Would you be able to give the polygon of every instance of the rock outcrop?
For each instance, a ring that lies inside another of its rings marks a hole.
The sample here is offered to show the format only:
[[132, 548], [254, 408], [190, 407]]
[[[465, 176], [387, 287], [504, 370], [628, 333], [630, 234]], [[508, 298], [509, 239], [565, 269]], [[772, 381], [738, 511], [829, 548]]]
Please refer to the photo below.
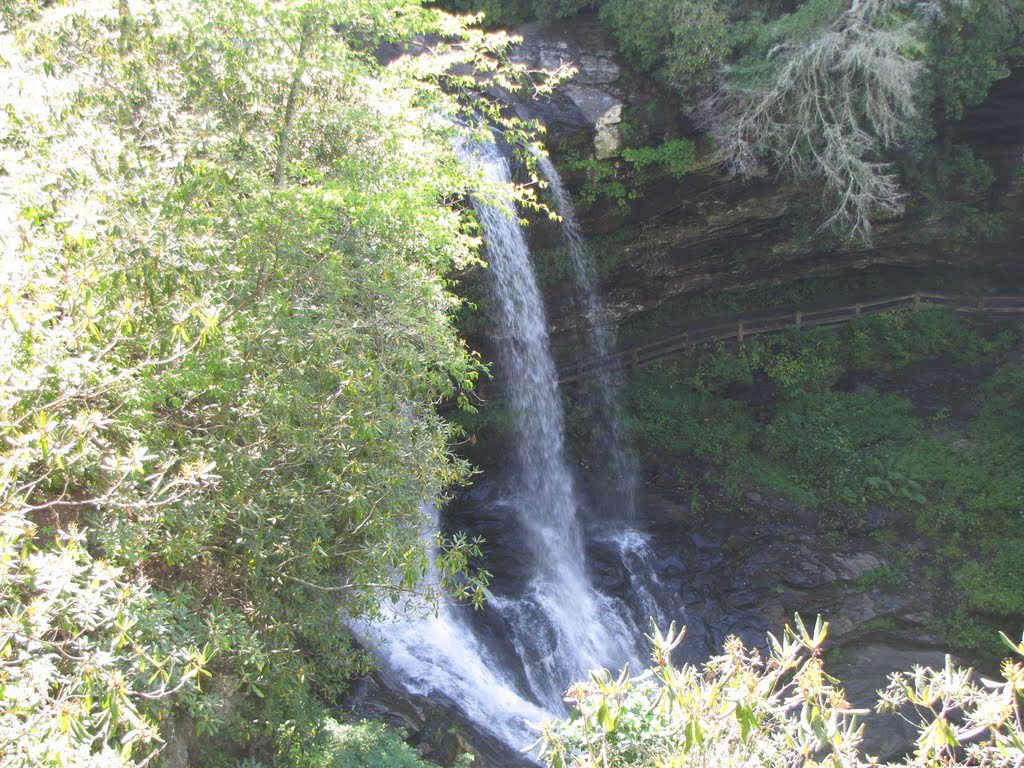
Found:
[[[845, 241], [816, 230], [827, 215], [815, 185], [770, 174], [744, 180], [730, 175], [713, 147], [686, 116], [686, 105], [648, 78], [640, 78], [617, 54], [613, 37], [593, 18], [580, 17], [548, 27], [528, 25], [517, 31], [525, 38], [516, 55], [535, 67], [575, 66], [578, 73], [549, 99], [530, 103], [530, 109], [547, 126], [549, 146], [571, 187], [594, 183], [592, 162], [615, 164], [616, 181], [630, 190], [630, 199], [599, 200], [578, 212], [588, 238], [627, 230], [631, 234], [614, 266], [603, 279], [602, 292], [611, 314], [621, 320], [697, 293], [726, 292], [781, 284], [808, 277], [830, 277], [878, 267], [945, 269], [996, 273], [1024, 281], [1019, 255], [1024, 241], [1024, 183], [1019, 173], [1024, 142], [1024, 70], [994, 85], [988, 99], [959, 122], [940, 127], [953, 141], [966, 143], [994, 169], [996, 180], [980, 199], [967, 201], [984, 211], [1003, 211], [1011, 214], [1004, 235], [991, 242], [972, 242], [951, 236], [957, 224], [952, 215], [910, 211], [905, 217], [876, 223], [871, 243]], [[678, 137], [696, 141], [697, 157], [692, 171], [683, 178], [639, 176], [621, 154], [626, 146], [655, 146]], [[551, 285], [551, 324], [558, 330], [574, 324], [571, 307], [559, 299], [559, 285]], [[540, 246], [558, 236], [542, 224], [534, 236]]]

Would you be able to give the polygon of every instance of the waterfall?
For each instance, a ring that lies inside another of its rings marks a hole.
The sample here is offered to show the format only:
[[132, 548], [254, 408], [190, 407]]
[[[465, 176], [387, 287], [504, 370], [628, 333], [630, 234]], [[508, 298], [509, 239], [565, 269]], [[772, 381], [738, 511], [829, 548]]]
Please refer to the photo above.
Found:
[[[502, 664], [474, 634], [463, 619], [459, 606], [442, 605], [434, 612], [425, 604], [417, 603], [411, 606], [404, 605], [386, 613], [386, 622], [381, 625], [371, 625], [365, 622], [352, 626], [357, 635], [374, 650], [386, 674], [406, 691], [425, 696], [441, 696], [450, 704], [456, 704], [464, 715], [509, 745], [522, 748], [537, 738], [528, 725], [550, 718], [551, 714], [519, 694], [513, 681], [502, 673]], [[439, 524], [436, 508], [428, 505], [424, 509], [424, 538], [432, 541]]]
[[[568, 682], [599, 666], [620, 665], [632, 657], [636, 634], [610, 601], [592, 587], [588, 578], [574, 479], [565, 456], [563, 415], [556, 368], [551, 356], [543, 301], [534, 273], [526, 240], [511, 200], [505, 199], [499, 204], [477, 205], [488, 251], [491, 287], [497, 306], [496, 340], [512, 426], [518, 515], [532, 555], [532, 562], [522, 564], [534, 574], [523, 596], [491, 600], [491, 608], [504, 616], [524, 664], [534, 697], [556, 708]], [[478, 165], [486, 181], [496, 185], [512, 183], [509, 163], [492, 143], [464, 152], [464, 161]]]
[[[599, 366], [588, 378], [586, 384], [593, 396], [588, 413], [591, 446], [595, 455], [593, 463], [600, 468], [604, 479], [602, 498], [615, 519], [630, 522], [635, 521], [639, 481], [639, 465], [627, 428], [622, 406], [622, 376], [616, 368]], [[615, 334], [598, 290], [598, 277], [593, 260], [584, 241], [572, 201], [554, 165], [547, 155], [538, 154], [536, 158], [541, 172], [547, 179], [559, 213], [563, 220], [562, 230], [572, 262], [577, 292], [586, 326], [588, 343], [585, 347], [592, 355], [590, 362], [607, 361], [615, 351]]]
[[[461, 160], [479, 173], [487, 204], [474, 200], [488, 254], [488, 275], [496, 312], [494, 337], [511, 429], [510, 461], [502, 483], [488, 479], [493, 492], [483, 500], [504, 535], [514, 536], [512, 573], [497, 574], [481, 618], [447, 606], [431, 618], [395, 620], [378, 628], [383, 641], [376, 651], [390, 679], [413, 692], [454, 703], [478, 725], [518, 749], [533, 741], [525, 723], [565, 714], [562, 696], [567, 686], [597, 668], [642, 668], [643, 633], [652, 614], [660, 618], [656, 581], [643, 571], [655, 567], [647, 539], [635, 531], [605, 527], [604, 538], [585, 541], [575, 477], [566, 453], [562, 402], [549, 344], [545, 312], [524, 233], [507, 190], [512, 180], [509, 164], [496, 145], [460, 145]], [[594, 345], [600, 355], [609, 353], [614, 340], [599, 316], [600, 303], [586, 269], [588, 259], [565, 190], [558, 186], [559, 204], [576, 245], [583, 285], [589, 286]], [[609, 435], [619, 442], [614, 472], [620, 487], [635, 485], [636, 465], [622, 432], [616, 380], [610, 377], [597, 389], [612, 416]], [[594, 587], [588, 565], [588, 553], [603, 552], [622, 594], [618, 598]], [[357, 626], [359, 635], [372, 644], [375, 631]], [[635, 487], [629, 486], [629, 506], [633, 510]]]

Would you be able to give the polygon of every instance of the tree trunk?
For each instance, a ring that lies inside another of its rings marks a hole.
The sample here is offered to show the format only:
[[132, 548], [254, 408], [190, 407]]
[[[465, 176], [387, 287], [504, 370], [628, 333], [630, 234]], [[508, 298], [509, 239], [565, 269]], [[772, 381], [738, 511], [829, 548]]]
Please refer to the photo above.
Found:
[[301, 38], [297, 57], [298, 61], [294, 71], [285, 108], [284, 121], [279, 139], [276, 165], [273, 180], [274, 187], [279, 187], [283, 183], [294, 118], [301, 89], [301, 82], [306, 65], [306, 57], [309, 41], [311, 37], [313, 21], [311, 17], [307, 17], [303, 22]]

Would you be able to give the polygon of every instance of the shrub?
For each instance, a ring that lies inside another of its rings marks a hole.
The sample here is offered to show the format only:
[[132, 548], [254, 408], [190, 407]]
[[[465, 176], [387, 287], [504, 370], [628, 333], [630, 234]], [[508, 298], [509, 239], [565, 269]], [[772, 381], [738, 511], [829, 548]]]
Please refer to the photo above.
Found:
[[431, 768], [431, 764], [420, 760], [414, 749], [404, 742], [397, 734], [382, 723], [366, 720], [350, 723], [340, 723], [328, 719], [322, 736], [321, 755], [317, 765], [309, 768]]
[[667, 141], [656, 147], [650, 147], [630, 148], [623, 150], [623, 158], [634, 165], [640, 178], [654, 170], [659, 170], [667, 173], [675, 178], [682, 178], [691, 168], [696, 156], [695, 144], [691, 141], [686, 139], [676, 139]]
[[613, 30], [618, 38], [620, 50], [642, 71], [656, 71], [677, 88], [684, 91], [709, 80], [717, 65], [728, 55], [730, 47], [726, 29], [726, 19], [714, 0], [607, 0], [600, 5], [600, 19]]
[[887, 501], [894, 498], [913, 499], [921, 493], [913, 479], [898, 476], [890, 467], [889, 457], [897, 448], [915, 436], [919, 429], [918, 422], [909, 415], [909, 401], [903, 398], [873, 393], [845, 393], [825, 391], [808, 395], [781, 407], [761, 438], [762, 448], [768, 456], [791, 467], [804, 485], [821, 489], [825, 497], [857, 507], [871, 500]]
[[1013, 538], [1005, 541], [993, 540], [987, 542], [988, 555], [983, 562], [968, 562], [960, 569], [957, 579], [958, 587], [963, 590], [967, 609], [981, 614], [1017, 620], [1024, 618], [1024, 593], [1021, 589], [1020, 578], [1024, 571], [1024, 539]]
[[[466, 477], [467, 465], [449, 451], [454, 432], [433, 409], [438, 398], [472, 384], [478, 368], [450, 321], [457, 301], [443, 275], [477, 262], [471, 215], [447, 205], [478, 184], [455, 158], [450, 131], [437, 116], [460, 112], [452, 56], [497, 64], [503, 56], [468, 42], [490, 40], [415, 2], [208, 3], [104, 2], [55, 7], [18, 1], [15, 6], [38, 5], [39, 19], [17, 13], [18, 34], [9, 31], [11, 2], [3, 3], [0, 226], [0, 764], [8, 766], [146, 764], [160, 751], [159, 728], [171, 718], [186, 718], [204, 738], [204, 765], [239, 751], [270, 758], [316, 734], [320, 713], [314, 698], [335, 696], [367, 662], [343, 630], [345, 616], [373, 616], [384, 596], [447, 594], [436, 579], [466, 566], [474, 547], [458, 536], [443, 544], [438, 572], [422, 532], [421, 504]], [[430, 32], [444, 34], [446, 52], [440, 60], [427, 54], [384, 67], [368, 51]], [[217, 685], [232, 691], [232, 707], [223, 707]], [[200, 673], [215, 676], [216, 685], [198, 686]], [[456, 592], [480, 582], [450, 581]], [[207, 738], [219, 729], [227, 745]]]
[[[565, 695], [575, 708], [569, 719], [542, 724], [538, 755], [549, 768], [625, 768], [657, 765], [678, 768], [714, 766], [828, 766], [832, 768], [858, 768], [878, 763], [859, 753], [865, 730], [857, 719], [867, 711], [852, 709], [838, 680], [825, 673], [822, 652], [828, 625], [819, 619], [809, 631], [797, 615], [795, 631], [787, 626], [780, 640], [769, 634], [767, 657], [747, 648], [735, 637], [727, 639], [722, 653], [698, 668], [688, 664], [676, 669], [669, 657], [684, 635], [671, 628], [665, 636], [656, 630], [652, 638], [654, 667], [633, 678], [625, 669], [617, 678], [602, 670], [571, 686]], [[1016, 658], [1003, 663], [1003, 680], [976, 684], [970, 670], [955, 667], [949, 659], [941, 670], [917, 666], [911, 673], [894, 673], [881, 695], [877, 710], [900, 713], [917, 726], [916, 751], [900, 764], [908, 766], [1013, 766], [1024, 760], [1024, 723], [1020, 712], [1024, 691], [1024, 639], [1017, 645], [1002, 636]]]
[[1021, 57], [1020, 45], [1024, 5], [1018, 0], [1004, 0], [996, 3], [938, 0], [930, 5], [936, 12], [927, 31], [925, 53], [937, 103], [947, 116], [961, 118], [965, 110], [982, 102], [991, 83], [1009, 75], [1009, 64]]
[[657, 450], [669, 453], [692, 452], [703, 455], [722, 466], [730, 466], [748, 452], [754, 426], [749, 407], [743, 403], [713, 396], [684, 378], [680, 369], [663, 364], [634, 375], [630, 395], [639, 435]]

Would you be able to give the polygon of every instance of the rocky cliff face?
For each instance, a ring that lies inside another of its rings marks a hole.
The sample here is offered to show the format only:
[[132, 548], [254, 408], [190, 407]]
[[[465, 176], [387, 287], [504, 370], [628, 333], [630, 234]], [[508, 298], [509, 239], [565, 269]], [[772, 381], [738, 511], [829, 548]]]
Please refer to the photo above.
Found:
[[[800, 278], [837, 276], [881, 266], [963, 270], [972, 274], [997, 272], [1003, 280], [1024, 278], [1019, 256], [1024, 240], [1024, 184], [1019, 173], [1024, 142], [1024, 72], [1019, 71], [993, 87], [988, 100], [958, 123], [940, 127], [952, 140], [965, 142], [995, 171], [996, 181], [974, 204], [983, 211], [1005, 211], [1009, 222], [1003, 235], [992, 242], [955, 242], [951, 234], [957, 223], [949, 216], [912, 212], [900, 219], [877, 223], [871, 244], [844, 241], [815, 232], [825, 215], [814, 185], [770, 175], [745, 180], [730, 175], [713, 147], [699, 135], [677, 98], [631, 70], [616, 52], [614, 40], [595, 19], [579, 18], [549, 27], [527, 25], [518, 31], [525, 38], [516, 55], [534, 66], [574, 65], [579, 73], [548, 100], [529, 105], [548, 129], [550, 150], [572, 188], [601, 188], [595, 171], [608, 174], [613, 166], [617, 176], [603, 176], [604, 185], [621, 184], [628, 193], [580, 206], [584, 233], [591, 238], [627, 230], [616, 265], [605, 273], [602, 288], [609, 310], [620, 320], [697, 293], [732, 291], [787, 283]], [[695, 140], [697, 153], [693, 169], [682, 178], [639, 176], [622, 155], [627, 146], [655, 146], [678, 137]], [[558, 329], [573, 324], [570, 308], [559, 312], [558, 285], [552, 286], [551, 323]], [[534, 237], [540, 246], [549, 240], [553, 233], [541, 225]]]
[[[580, 201], [610, 167], [618, 174], [602, 181], [634, 189], [637, 195], [600, 196], [580, 210], [584, 232], [590, 240], [615, 239], [611, 266], [602, 269], [602, 294], [611, 313], [620, 320], [699, 295], [772, 286], [812, 277], [834, 277], [882, 267], [998, 274], [997, 287], [1023, 281], [1024, 185], [1018, 175], [1024, 143], [1024, 71], [994, 86], [989, 100], [957, 125], [945, 126], [953, 140], [966, 142], [995, 169], [996, 181], [976, 206], [1008, 213], [1009, 227], [997, 242], [955, 245], [949, 234], [955, 222], [941, 216], [912, 215], [877, 224], [871, 245], [844, 242], [814, 234], [823, 212], [815, 189], [767, 174], [750, 180], [732, 177], [686, 115], [686, 105], [630, 70], [616, 53], [614, 41], [594, 19], [576, 19], [553, 27], [525, 26], [518, 57], [536, 67], [576, 66], [580, 72], [550, 99], [528, 105], [548, 128], [551, 153]], [[739, 498], [703, 496], [680, 478], [679, 468], [646, 455], [644, 518], [657, 558], [649, 565], [675, 620], [688, 624], [685, 658], [700, 664], [731, 633], [760, 646], [766, 630], [776, 631], [798, 611], [808, 617], [820, 612], [832, 622], [830, 670], [846, 683], [856, 704], [870, 705], [887, 672], [919, 663], [942, 664], [944, 642], [931, 632], [948, 605], [947, 583], [928, 583], [908, 564], [934, 556], [931, 544], [917, 536], [911, 514], [873, 506], [859, 521], [827, 509], [803, 507], [768, 493], [748, 492]], [[450, 528], [485, 536], [488, 566], [505, 590], [521, 589], [520, 542], [496, 498], [501, 496], [499, 484], [485, 476], [444, 512]], [[638, 174], [625, 153], [628, 147], [657, 146], [677, 138], [695, 141], [695, 164], [685, 176]], [[624, 558], [590, 535], [586, 557], [594, 583], [627, 602], [633, 598]], [[955, 372], [916, 371], [904, 393], [915, 403], [934, 395], [936, 375], [941, 381], [938, 409], [972, 401]], [[569, 288], [556, 277], [547, 281], [549, 321], [559, 330], [571, 330], [576, 319]], [[871, 753], [897, 756], [910, 740], [898, 721], [873, 721]], [[537, 249], [560, 243], [559, 229], [540, 221], [531, 233]], [[503, 458], [482, 447], [476, 459], [486, 469], [502, 466]], [[493, 760], [476, 744], [484, 764], [509, 765], [502, 757]], [[426, 716], [402, 720], [419, 730]], [[864, 384], [886, 388], [891, 382], [871, 381]]]

